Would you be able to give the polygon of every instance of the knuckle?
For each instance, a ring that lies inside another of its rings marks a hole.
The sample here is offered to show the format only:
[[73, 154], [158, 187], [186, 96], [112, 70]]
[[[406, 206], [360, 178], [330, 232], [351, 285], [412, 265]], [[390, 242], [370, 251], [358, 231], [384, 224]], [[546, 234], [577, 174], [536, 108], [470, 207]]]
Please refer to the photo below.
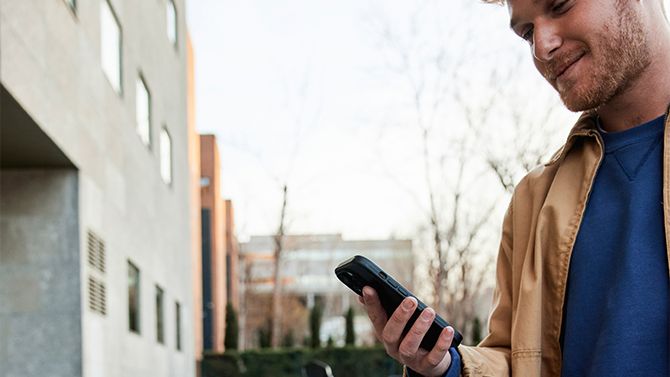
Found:
[[411, 361], [415, 359], [415, 352], [406, 348], [401, 347], [400, 349], [399, 347], [398, 353], [403, 362]]
[[428, 328], [428, 326], [424, 326], [423, 324], [418, 323], [413, 326], [412, 327], [410, 331], [413, 335], [421, 337], [424, 335]]
[[393, 336], [387, 331], [383, 331], [381, 335], [381, 339], [384, 344], [390, 344], [394, 342], [395, 340]]
[[405, 316], [404, 317], [402, 312], [401, 312], [395, 311], [391, 317], [391, 320], [396, 323], [400, 325], [402, 325], [407, 322], [407, 318]]
[[427, 365], [431, 368], [433, 368], [439, 365], [439, 364], [442, 360], [442, 358], [440, 358], [436, 355], [430, 355], [430, 354], [426, 357], [425, 361]]

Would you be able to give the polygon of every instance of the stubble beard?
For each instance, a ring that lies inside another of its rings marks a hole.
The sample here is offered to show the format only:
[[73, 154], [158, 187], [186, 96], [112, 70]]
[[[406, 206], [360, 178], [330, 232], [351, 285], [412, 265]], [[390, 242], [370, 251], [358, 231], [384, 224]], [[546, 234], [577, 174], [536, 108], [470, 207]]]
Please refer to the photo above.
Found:
[[627, 90], [644, 71], [651, 61], [651, 55], [641, 22], [636, 16], [631, 9], [619, 9], [620, 18], [605, 26], [604, 30], [593, 39], [599, 43], [589, 49], [586, 56], [591, 57], [592, 72], [586, 74], [579, 78], [579, 82], [574, 82], [559, 90], [555, 83], [553, 85], [558, 92], [563, 102], [568, 109], [575, 112], [597, 109]]

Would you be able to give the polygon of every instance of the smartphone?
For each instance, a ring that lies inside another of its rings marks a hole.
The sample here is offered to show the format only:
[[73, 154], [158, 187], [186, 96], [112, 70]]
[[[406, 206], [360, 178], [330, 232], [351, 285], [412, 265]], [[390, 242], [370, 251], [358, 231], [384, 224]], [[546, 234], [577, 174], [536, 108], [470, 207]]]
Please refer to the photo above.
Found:
[[[338, 265], [335, 270], [336, 277], [361, 297], [363, 286], [369, 286], [374, 288], [386, 313], [389, 318], [403, 300], [408, 296], [416, 297], [369, 259], [362, 256], [357, 255]], [[435, 344], [442, 330], [449, 325], [444, 319], [437, 315], [424, 337], [420, 345], [423, 349], [430, 351]], [[417, 299], [418, 305], [403, 331], [403, 336], [407, 333], [420, 314], [427, 306], [421, 301]], [[451, 346], [456, 347], [462, 342], [462, 335], [454, 329], [454, 335]]]

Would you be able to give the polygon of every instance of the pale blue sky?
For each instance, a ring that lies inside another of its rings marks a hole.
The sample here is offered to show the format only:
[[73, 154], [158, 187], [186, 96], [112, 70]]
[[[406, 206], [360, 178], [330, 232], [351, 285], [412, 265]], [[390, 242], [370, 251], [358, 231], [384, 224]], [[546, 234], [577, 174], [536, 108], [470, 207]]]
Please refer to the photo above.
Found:
[[[342, 233], [349, 238], [384, 238], [390, 235], [412, 236], [421, 213], [394, 180], [401, 180], [419, 191], [421, 178], [407, 156], [419, 150], [412, 131], [397, 125], [408, 116], [403, 107], [407, 100], [400, 82], [390, 77], [377, 26], [382, 19], [397, 29], [401, 39], [408, 35], [407, 18], [420, 1], [394, 0], [341, 0], [333, 1], [283, 0], [192, 0], [188, 2], [187, 16], [195, 50], [197, 125], [199, 132], [217, 134], [222, 163], [222, 196], [233, 199], [240, 236], [273, 233], [277, 226], [280, 201], [280, 182], [289, 181], [290, 232]], [[445, 38], [457, 40], [463, 51], [473, 48], [497, 52], [473, 68], [473, 74], [501, 64], [514, 64], [537, 96], [552, 96], [551, 91], [532, 68], [526, 46], [509, 32], [506, 8], [477, 3], [473, 0], [448, 0], [455, 7], [441, 9], [430, 22], [444, 21]], [[516, 63], [519, 56], [525, 56], [521, 64]], [[562, 119], [571, 119], [567, 111]], [[565, 133], [571, 124], [564, 124]]]

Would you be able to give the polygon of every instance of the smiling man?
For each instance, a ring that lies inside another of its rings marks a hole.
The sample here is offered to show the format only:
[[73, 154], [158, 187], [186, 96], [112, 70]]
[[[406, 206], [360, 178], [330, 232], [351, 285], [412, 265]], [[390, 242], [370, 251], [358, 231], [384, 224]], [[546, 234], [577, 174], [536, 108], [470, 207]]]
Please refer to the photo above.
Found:
[[418, 347], [435, 314], [428, 308], [403, 338], [402, 331], [416, 306], [416, 300], [410, 297], [387, 319], [374, 290], [366, 286], [362, 300], [377, 334], [389, 354], [407, 366], [407, 374], [431, 376], [627, 376], [670, 376], [670, 330], [669, 323], [670, 279], [670, 127], [668, 116], [670, 101], [670, 28], [664, 14], [662, 0], [507, 0], [511, 29], [529, 44], [535, 66], [559, 94], [567, 109], [583, 112], [564, 145], [547, 164], [532, 171], [517, 185], [504, 221], [496, 275], [496, 288], [487, 337], [476, 347], [449, 348], [454, 331], [447, 327], [431, 352]]

